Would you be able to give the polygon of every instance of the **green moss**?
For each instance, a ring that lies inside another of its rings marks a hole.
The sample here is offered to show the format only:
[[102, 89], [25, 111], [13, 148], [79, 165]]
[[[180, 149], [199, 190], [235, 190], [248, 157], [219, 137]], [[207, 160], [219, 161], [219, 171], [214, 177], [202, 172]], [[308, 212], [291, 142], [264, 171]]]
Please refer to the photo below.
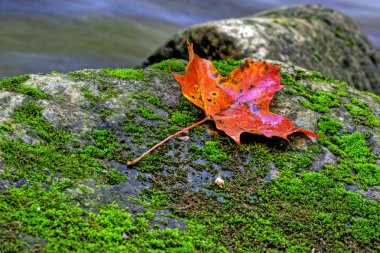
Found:
[[155, 153], [151, 154], [143, 159], [140, 163], [138, 170], [142, 172], [160, 172], [167, 166], [171, 163], [170, 159], [166, 156], [162, 155], [163, 150], [161, 149], [162, 150], [157, 150]]
[[340, 101], [336, 95], [328, 92], [320, 91], [315, 91], [308, 88], [296, 80], [303, 79], [319, 82], [329, 82], [335, 84], [337, 91], [340, 91], [339, 96], [345, 96], [346, 94], [343, 89], [347, 84], [343, 82], [329, 78], [325, 77], [319, 72], [314, 71], [310, 71], [306, 72], [300, 70], [296, 72], [296, 77], [294, 78], [289, 74], [284, 72], [280, 72], [282, 77], [281, 84], [292, 87], [293, 89], [287, 88], [286, 93], [293, 95], [297, 95], [302, 96], [308, 100], [300, 100], [300, 104], [305, 107], [314, 111], [324, 113], [328, 113], [331, 108], [338, 107], [340, 106]]
[[100, 97], [95, 95], [91, 92], [89, 88], [88, 89], [87, 87], [82, 89], [82, 94], [90, 103], [95, 104], [102, 101], [104, 100]]
[[142, 117], [151, 120], [156, 120], [162, 118], [159, 115], [155, 114], [153, 110], [145, 107], [144, 106], [140, 106], [136, 109], [136, 113], [137, 113]]
[[371, 92], [365, 91], [362, 92], [362, 93], [371, 97], [376, 101], [379, 103], [380, 103], [380, 97], [377, 95]]
[[0, 81], [0, 88], [3, 89], [12, 89], [19, 86], [20, 85], [29, 79], [29, 76], [27, 75], [20, 75], [22, 76], [18, 76], [9, 78], [5, 78]]
[[95, 112], [100, 115], [100, 117], [104, 119], [105, 118], [112, 115], [113, 114], [113, 110], [106, 108], [98, 108], [100, 109], [96, 109]]
[[170, 70], [174, 72], [180, 72], [185, 70], [185, 65], [184, 67], [183, 63], [176, 59], [168, 59], [152, 65], [150, 65], [150, 68], [162, 70], [167, 70], [165, 71], [170, 72]]
[[376, 117], [371, 111], [366, 104], [360, 101], [356, 98], [352, 98], [351, 100], [352, 104], [347, 103], [344, 105], [349, 113], [354, 117], [355, 123], [360, 124], [362, 124], [371, 127], [378, 127], [380, 123], [379, 124], [379, 120]]
[[202, 155], [204, 158], [208, 160], [216, 163], [220, 163], [224, 162], [227, 158], [227, 154], [221, 149], [218, 142], [212, 141], [206, 141], [205, 146], [201, 149]]
[[[176, 131], [184, 125], [198, 121], [204, 117], [204, 113], [181, 96], [179, 103], [170, 106], [162, 105], [161, 109], [167, 111], [169, 118], [141, 125], [136, 122], [147, 110], [126, 112], [126, 120], [122, 125], [124, 133], [119, 129], [108, 129], [96, 130], [76, 141], [69, 135], [62, 141], [53, 133], [58, 131], [41, 116], [42, 107], [33, 102], [16, 113], [12, 119], [26, 126], [30, 134], [41, 142], [32, 146], [19, 140], [12, 143], [0, 141], [0, 148], [4, 166], [2, 177], [16, 182], [25, 177], [28, 181], [23, 187], [4, 190], [0, 195], [0, 251], [9, 252], [31, 251], [56, 252], [223, 252], [291, 252], [327, 251], [336, 252], [377, 252], [380, 247], [378, 226], [380, 222], [380, 204], [376, 201], [367, 200], [360, 195], [346, 190], [343, 183], [355, 185], [362, 188], [372, 185], [379, 185], [380, 173], [374, 161], [378, 159], [368, 142], [370, 135], [363, 133], [351, 133], [343, 131], [343, 124], [334, 119], [324, 116], [318, 120], [319, 142], [338, 156], [337, 166], [325, 165], [324, 169], [316, 172], [310, 171], [310, 167], [321, 150], [319, 145], [310, 145], [306, 150], [297, 150], [292, 142], [255, 137], [240, 147], [236, 146], [229, 138], [220, 136], [211, 137], [204, 131], [189, 131], [190, 142], [184, 143], [173, 140], [143, 159], [135, 168], [143, 173], [136, 178], [149, 185], [137, 199], [137, 203], [148, 207], [148, 211], [132, 215], [127, 208], [119, 208], [116, 204], [86, 206], [80, 197], [70, 197], [64, 193], [74, 186], [86, 192], [88, 188], [78, 186], [74, 180], [92, 177], [102, 184], [117, 184], [125, 182], [125, 175], [115, 166], [114, 159], [118, 161], [123, 147], [120, 143], [127, 143], [135, 153], [144, 153], [148, 146]], [[302, 96], [304, 92], [317, 98], [304, 97], [313, 106], [331, 98], [327, 94], [315, 94], [295, 79], [287, 79], [289, 91]], [[141, 95], [139, 103], [160, 106], [154, 96]], [[187, 225], [182, 229], [160, 229], [160, 227], [180, 223], [179, 218]], [[225, 179], [225, 184], [221, 189], [212, 182], [217, 174]], [[139, 138], [142, 144], [148, 142], [144, 147], [138, 147], [130, 141]], [[172, 222], [159, 221], [162, 217], [161, 209]], [[364, 109], [363, 105], [354, 100], [353, 106]], [[204, 159], [214, 163], [197, 164]], [[108, 88], [104, 83], [105, 90], [100, 91], [108, 94]], [[190, 148], [184, 155], [182, 149]], [[147, 115], [155, 115], [152, 109]], [[114, 169], [108, 169], [107, 163]], [[321, 78], [318, 73], [314, 78]]]
[[99, 178], [102, 174], [107, 172], [104, 165], [94, 158], [118, 159], [121, 155], [119, 153], [119, 148], [115, 134], [111, 131], [107, 130], [94, 130], [91, 136], [94, 144], [88, 145], [82, 150], [78, 149], [74, 151], [69, 146], [75, 142], [71, 135], [65, 131], [55, 129], [41, 114], [43, 107], [36, 104], [32, 100], [25, 104], [15, 108], [13, 118], [17, 123], [24, 124], [28, 127], [30, 135], [34, 134], [41, 142], [34, 144], [29, 144], [19, 140], [2, 139], [0, 145], [0, 149], [3, 153], [2, 155], [7, 165], [5, 175], [2, 177], [8, 179], [15, 181], [24, 178], [28, 178], [32, 181], [37, 181], [48, 182], [54, 176], [54, 172], [62, 173], [66, 177], [78, 179], [89, 177]]
[[139, 145], [143, 144], [146, 140], [141, 133], [135, 133], [133, 136], [133, 138], [131, 140], [132, 143], [139, 144]]
[[92, 71], [90, 71], [87, 73], [83, 71], [71, 71], [73, 72], [68, 72], [67, 75], [71, 77], [82, 79], [89, 80], [94, 76], [94, 72]]
[[349, 97], [349, 93], [348, 93], [345, 91], [341, 89], [336, 89], [336, 93], [338, 96], [345, 97]]
[[126, 177], [123, 173], [116, 169], [113, 169], [108, 171], [104, 174], [102, 180], [103, 178], [104, 183], [112, 185], [119, 184], [125, 182], [126, 178]]
[[93, 140], [93, 144], [91, 145], [87, 145], [83, 150], [84, 153], [89, 155], [93, 157], [105, 159], [104, 158], [110, 159], [114, 159], [113, 158], [115, 154], [119, 150], [119, 146], [115, 132], [112, 131], [107, 129], [102, 129], [104, 130], [94, 130], [91, 134]]
[[5, 169], [7, 173], [1, 178], [16, 181], [26, 178], [31, 181], [44, 182], [49, 182], [53, 177], [55, 172], [61, 173], [65, 176], [76, 180], [88, 177], [97, 177], [98, 173], [104, 170], [104, 166], [91, 157], [81, 154], [81, 152], [71, 152], [67, 147], [59, 147], [47, 144], [28, 144], [18, 140], [1, 140], [0, 145], [0, 149], [2, 152], [2, 156], [7, 165]]
[[175, 111], [171, 114], [171, 118], [167, 121], [169, 121], [169, 123], [179, 125], [177, 126], [185, 127], [189, 126], [195, 123], [194, 118], [191, 114], [192, 113], [188, 113], [185, 111]]
[[321, 150], [319, 146], [315, 144], [311, 144], [313, 145], [309, 145], [308, 148], [309, 150], [317, 154], [320, 154], [321, 152]]
[[71, 204], [73, 198], [66, 196], [54, 185], [48, 190], [40, 187], [24, 185], [20, 188], [13, 188], [0, 195], [0, 206], [1, 214], [0, 225], [6, 236], [0, 238], [3, 252], [11, 252], [24, 246], [23, 238], [19, 235], [12, 236], [12, 233], [20, 232], [42, 239], [47, 245], [38, 244], [28, 245], [35, 250], [49, 252], [126, 252], [157, 252], [158, 248], [173, 252], [194, 252], [195, 248], [207, 251], [211, 247], [200, 244], [202, 237], [192, 228], [188, 231], [181, 231], [177, 229], [155, 230], [151, 229], [143, 217], [134, 218], [130, 213], [120, 209], [115, 205], [106, 205], [99, 207], [98, 211], [94, 213], [82, 209], [77, 205]]
[[231, 71], [240, 66], [244, 63], [244, 61], [228, 59], [229, 60], [213, 61], [212, 62], [212, 63], [218, 71], [220, 75], [225, 76], [229, 75]]
[[14, 113], [12, 117], [15, 121], [15, 122], [28, 125], [31, 129], [31, 131], [35, 132], [38, 137], [54, 145], [61, 145], [67, 143], [70, 137], [70, 134], [66, 132], [61, 130], [57, 130], [43, 117], [42, 117], [41, 113], [44, 108], [45, 107], [37, 105], [34, 101], [30, 101], [25, 104], [17, 107], [14, 109]]
[[109, 83], [104, 80], [98, 78], [96, 79], [97, 89], [97, 93], [96, 93], [92, 91], [87, 87], [83, 88], [82, 90], [82, 94], [88, 101], [93, 106], [97, 104], [98, 103], [106, 101], [110, 99], [119, 95], [115, 88], [113, 84]]
[[129, 133], [141, 133], [139, 134], [146, 132], [146, 126], [133, 124], [129, 124], [124, 126], [124, 132]]
[[144, 99], [149, 103], [159, 107], [161, 107], [163, 106], [159, 98], [146, 92], [141, 92], [139, 93], [135, 93], [133, 96], [133, 98], [138, 99]]
[[333, 119], [326, 116], [322, 116], [318, 121], [317, 125], [319, 130], [318, 133], [324, 135], [324, 134], [331, 135], [337, 135], [344, 125], [341, 123]]
[[155, 215], [152, 211], [148, 210], [149, 211], [146, 211], [145, 215], [148, 220], [152, 220], [153, 219]]
[[375, 163], [375, 156], [372, 152], [368, 145], [367, 146], [366, 140], [369, 136], [365, 134], [357, 132], [355, 132], [351, 134], [346, 134], [342, 136], [336, 140], [339, 146], [354, 162], [359, 163]]
[[12, 92], [16, 92], [31, 96], [37, 99], [46, 98], [46, 94], [36, 88], [32, 86], [24, 85], [23, 83], [29, 79], [29, 75], [23, 75], [21, 76], [14, 77], [8, 78], [6, 78], [0, 81], [0, 90], [4, 90]]
[[304, 93], [303, 92], [303, 96], [307, 98], [311, 102], [305, 101], [300, 101], [301, 105], [312, 110], [319, 112], [325, 113], [329, 112], [330, 108], [335, 107], [339, 107], [340, 103], [336, 96], [336, 95], [329, 93], [320, 91], [316, 91], [314, 92], [309, 92], [313, 94], [311, 95]]
[[146, 81], [150, 80], [143, 74], [143, 69], [115, 69], [105, 68], [107, 69], [102, 69], [102, 73], [110, 75], [115, 76], [121, 79], [134, 79], [139, 80]]
[[324, 173], [335, 180], [346, 182], [352, 184], [359, 184], [365, 187], [368, 185], [376, 185], [380, 184], [380, 171], [375, 164], [376, 158], [372, 151], [372, 149], [367, 143], [368, 135], [363, 133], [355, 132], [351, 134], [340, 134], [340, 130], [343, 128], [343, 124], [327, 117], [321, 117], [318, 122], [318, 133], [323, 137], [318, 140], [321, 144], [325, 146], [334, 154], [339, 156], [337, 169], [330, 165], [326, 165]]
[[13, 132], [12, 128], [9, 126], [5, 124], [0, 124], [0, 134], [12, 134]]

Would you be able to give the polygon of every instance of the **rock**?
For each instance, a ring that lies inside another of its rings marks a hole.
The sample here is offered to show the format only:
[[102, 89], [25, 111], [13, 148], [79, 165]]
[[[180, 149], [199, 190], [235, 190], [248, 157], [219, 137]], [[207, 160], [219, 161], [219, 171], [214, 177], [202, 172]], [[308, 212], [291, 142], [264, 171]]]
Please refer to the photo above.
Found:
[[186, 41], [188, 40], [194, 43], [196, 52], [202, 57], [216, 60], [252, 58], [263, 58], [277, 60], [293, 65], [297, 65], [305, 68], [319, 71], [328, 76], [345, 81], [361, 90], [371, 91], [380, 94], [380, 53], [354, 23], [346, 16], [334, 10], [328, 9], [318, 5], [303, 5], [295, 7], [283, 8], [266, 11], [248, 17], [215, 21], [197, 25], [188, 28], [176, 34], [147, 59], [142, 65], [146, 66], [166, 59], [175, 58], [187, 59]]
[[[380, 246], [377, 234], [378, 226], [380, 172], [379, 168], [380, 132], [380, 98], [372, 93], [362, 92], [340, 81], [325, 77], [320, 73], [282, 63], [282, 82], [286, 87], [276, 93], [271, 105], [272, 111], [290, 118], [297, 127], [304, 127], [318, 133], [322, 138], [313, 140], [300, 133], [291, 135], [288, 141], [278, 138], [271, 139], [251, 134], [243, 134], [241, 147], [222, 133], [210, 122], [187, 132], [188, 141], [172, 139], [131, 168], [126, 163], [172, 133], [203, 118], [203, 112], [183, 97], [179, 85], [167, 69], [169, 65], [176, 72], [183, 71], [186, 62], [179, 60], [168, 60], [140, 70], [82, 70], [65, 74], [31, 75], [20, 83], [15, 82], [13, 87], [0, 85], [0, 99], [10, 105], [0, 105], [0, 244], [5, 246], [4, 252], [21, 252], [25, 249], [40, 251], [107, 251], [111, 249], [126, 252], [146, 252], [159, 249], [176, 251], [235, 251], [256, 252], [263, 248], [307, 252], [312, 248], [322, 251], [374, 251]], [[221, 177], [229, 183], [220, 188], [213, 182], [216, 177]], [[218, 68], [225, 71], [230, 66], [220, 61]], [[239, 65], [238, 61], [228, 61], [232, 65]]]

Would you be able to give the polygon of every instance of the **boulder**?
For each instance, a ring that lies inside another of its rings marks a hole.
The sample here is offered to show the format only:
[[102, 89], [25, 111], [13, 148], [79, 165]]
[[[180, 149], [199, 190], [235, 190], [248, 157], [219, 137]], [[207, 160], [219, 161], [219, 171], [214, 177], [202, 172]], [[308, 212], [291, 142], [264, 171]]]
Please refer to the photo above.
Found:
[[[8, 78], [0, 82], [0, 252], [40, 251], [129, 252], [169, 251], [176, 252], [257, 252], [265, 249], [273, 251], [322, 252], [358, 251], [373, 252], [379, 249], [380, 177], [379, 159], [380, 147], [380, 98], [374, 94], [360, 91], [340, 81], [326, 77], [320, 73], [282, 63], [282, 82], [286, 87], [276, 93], [271, 105], [272, 111], [290, 118], [297, 127], [306, 127], [322, 136], [317, 141], [300, 133], [291, 135], [289, 141], [279, 138], [267, 138], [251, 134], [243, 134], [241, 146], [216, 129], [212, 121], [183, 134], [189, 138], [172, 139], [132, 167], [127, 167], [126, 162], [144, 152], [151, 146], [178, 130], [202, 119], [205, 114], [181, 95], [180, 87], [168, 70], [169, 65], [174, 72], [183, 72], [186, 62], [179, 60], [167, 60], [139, 70], [122, 69], [81, 70], [65, 74], [55, 73]], [[214, 62], [219, 71], [225, 74], [242, 62], [229, 60]], [[220, 187], [213, 182], [220, 177], [225, 183]]]
[[188, 28], [176, 34], [163, 45], [144, 62], [144, 66], [171, 58], [187, 58], [186, 44], [188, 40], [195, 44], [195, 49], [201, 57], [217, 60], [251, 58], [263, 58], [282, 61], [291, 65], [295, 65], [321, 72], [325, 75], [345, 81], [361, 90], [371, 91], [380, 94], [380, 53], [371, 43], [361, 30], [346, 16], [334, 10], [317, 5], [302, 5], [297, 7], [281, 8], [267, 11], [243, 18], [220, 20], [196, 25]]

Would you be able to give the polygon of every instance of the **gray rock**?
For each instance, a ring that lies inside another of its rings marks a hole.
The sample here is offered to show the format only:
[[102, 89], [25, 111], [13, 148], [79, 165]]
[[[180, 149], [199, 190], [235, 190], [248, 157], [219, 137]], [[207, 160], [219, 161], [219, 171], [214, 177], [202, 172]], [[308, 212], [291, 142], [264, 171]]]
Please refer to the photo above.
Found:
[[195, 52], [202, 57], [216, 60], [251, 58], [263, 58], [277, 60], [293, 65], [297, 65], [305, 68], [319, 71], [328, 76], [345, 81], [361, 90], [371, 91], [380, 94], [380, 54], [358, 27], [346, 16], [336, 11], [316, 5], [304, 5], [296, 7], [283, 8], [267, 11], [243, 18], [215, 21], [197, 25], [188, 28], [176, 34], [147, 59], [142, 65], [146, 66], [169, 58], [187, 58], [186, 40], [194, 43]]
[[[367, 205], [378, 205], [380, 190], [378, 186], [380, 179], [378, 170], [380, 143], [380, 98], [372, 93], [362, 92], [339, 81], [326, 78], [319, 73], [282, 63], [283, 81], [285, 88], [276, 93], [270, 105], [271, 111], [290, 118], [296, 126], [322, 132], [321, 121], [332, 120], [341, 127], [337, 132], [318, 141], [297, 133], [289, 136], [289, 141], [278, 138], [267, 138], [251, 134], [243, 135], [241, 147], [215, 128], [212, 121], [188, 132], [189, 141], [172, 139], [132, 167], [126, 165], [126, 161], [138, 156], [159, 141], [178, 130], [203, 118], [203, 112], [184, 98], [179, 85], [168, 71], [165, 61], [161, 66], [148, 67], [123, 77], [106, 74], [101, 70], [81, 70], [71, 74], [53, 73], [42, 75], [32, 75], [23, 85], [35, 87], [47, 96], [40, 97], [0, 90], [0, 100], [10, 104], [0, 106], [0, 195], [5, 201], [2, 212], [17, 212], [11, 218], [18, 219], [21, 205], [44, 214], [51, 225], [42, 228], [53, 232], [56, 217], [66, 216], [57, 207], [55, 197], [35, 200], [35, 195], [16, 198], [11, 194], [20, 188], [32, 192], [42, 188], [69, 197], [61, 206], [77, 205], [85, 212], [77, 218], [88, 220], [89, 227], [94, 223], [102, 232], [112, 215], [103, 220], [101, 208], [112, 206], [146, 223], [155, 234], [167, 228], [175, 228], [175, 234], [193, 227], [204, 214], [204, 220], [217, 211], [221, 226], [204, 226], [217, 235], [223, 234], [223, 224], [229, 224], [240, 230], [240, 225], [255, 222], [267, 229], [269, 225], [280, 231], [285, 221], [290, 223], [294, 217], [310, 217], [299, 222], [301, 226], [284, 233], [287, 237], [309, 229], [310, 218], [321, 210], [329, 213], [350, 212], [356, 201], [373, 200]], [[36, 222], [27, 223], [23, 217], [21, 238], [28, 244], [24, 248], [30, 249], [39, 244], [42, 251], [51, 244], [49, 237], [31, 236], [24, 231], [33, 231]], [[354, 215], [361, 215], [376, 223], [369, 208], [361, 211], [353, 210]], [[323, 239], [316, 247], [324, 251], [330, 250], [323, 242], [329, 238], [311, 231], [312, 235]], [[19, 220], [14, 220], [15, 226], [4, 231], [7, 236], [19, 233]], [[223, 188], [216, 187], [214, 180], [219, 176], [226, 180]], [[369, 252], [377, 246], [370, 244], [354, 248]], [[347, 238], [335, 238], [344, 249], [350, 249], [345, 243]], [[343, 232], [349, 234], [345, 218], [339, 225]], [[27, 115], [17, 119], [14, 112], [17, 107]], [[132, 237], [120, 230], [119, 237], [129, 241]], [[336, 199], [343, 205], [344, 210], [331, 205]], [[71, 230], [82, 229], [68, 219]], [[264, 219], [268, 215], [280, 223]], [[239, 215], [229, 214], [232, 207]], [[298, 242], [288, 241], [290, 245], [297, 246]], [[57, 241], [67, 242], [65, 238], [56, 238]], [[176, 66], [187, 63], [178, 60]], [[251, 212], [249, 217], [243, 217], [245, 212]], [[319, 243], [313, 239], [310, 246]], [[233, 245], [230, 251], [238, 250]], [[45, 215], [48, 211], [56, 215]], [[351, 187], [343, 188], [344, 183]], [[319, 179], [324, 185], [319, 186]]]

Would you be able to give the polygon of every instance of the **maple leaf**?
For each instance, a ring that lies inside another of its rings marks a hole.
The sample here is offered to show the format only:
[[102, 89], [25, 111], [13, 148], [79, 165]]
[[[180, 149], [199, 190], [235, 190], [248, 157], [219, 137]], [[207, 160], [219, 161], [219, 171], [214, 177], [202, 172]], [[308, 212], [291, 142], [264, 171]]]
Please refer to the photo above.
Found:
[[267, 137], [277, 136], [287, 139], [287, 136], [295, 132], [302, 132], [312, 137], [319, 137], [318, 135], [304, 128], [298, 128], [293, 125], [290, 119], [280, 115], [270, 112], [269, 107], [275, 92], [284, 87], [280, 84], [281, 78], [279, 73], [280, 66], [262, 61], [254, 62], [247, 58], [244, 64], [234, 70], [226, 77], [221, 76], [211, 62], [196, 55], [193, 50], [193, 45], [188, 43], [189, 61], [185, 75], [172, 73], [182, 87], [183, 95], [205, 112], [207, 118], [214, 120], [217, 128], [223, 131], [240, 145], [240, 134], [245, 132], [264, 135]]
[[140, 160], [149, 153], [170, 139], [186, 131], [203, 123], [208, 120], [214, 120], [217, 128], [223, 131], [240, 145], [240, 135], [244, 132], [263, 135], [267, 137], [277, 136], [287, 139], [288, 135], [297, 132], [302, 132], [309, 136], [317, 138], [320, 137], [311, 131], [304, 128], [296, 128], [289, 118], [270, 112], [269, 107], [275, 92], [284, 87], [280, 84], [281, 78], [279, 72], [281, 67], [264, 61], [260, 61], [254, 62], [247, 58], [244, 64], [234, 70], [226, 77], [221, 76], [211, 62], [196, 55], [193, 50], [193, 44], [188, 42], [189, 63], [185, 69], [187, 74], [183, 75], [177, 74], [172, 72], [173, 76], [181, 85], [183, 94], [186, 98], [199, 107], [205, 112], [206, 118], [188, 127], [181, 130], [170, 136], [156, 145], [136, 159], [128, 162], [128, 165], [132, 165]]

